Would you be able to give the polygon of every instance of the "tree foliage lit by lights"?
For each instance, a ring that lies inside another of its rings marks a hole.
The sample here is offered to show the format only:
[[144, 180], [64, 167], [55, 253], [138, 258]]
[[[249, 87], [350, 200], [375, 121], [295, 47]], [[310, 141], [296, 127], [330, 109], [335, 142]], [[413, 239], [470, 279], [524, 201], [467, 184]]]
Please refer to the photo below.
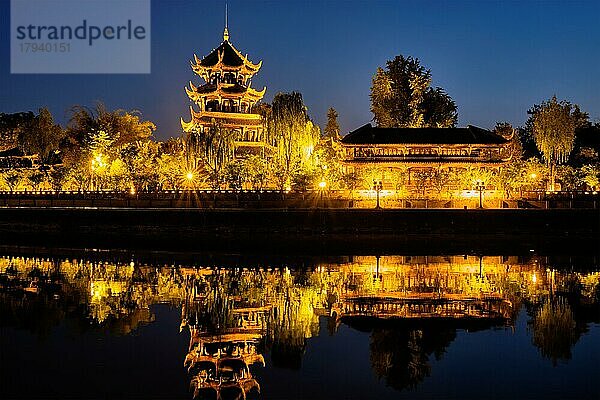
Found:
[[329, 107], [327, 114], [327, 122], [325, 127], [323, 131], [323, 137], [328, 139], [339, 140], [340, 138], [340, 126], [338, 122], [338, 118], [339, 114], [333, 107]]
[[432, 78], [430, 70], [421, 65], [419, 59], [400, 55], [387, 62], [385, 69], [379, 67], [372, 78], [371, 95], [371, 111], [374, 115], [373, 119], [378, 126], [383, 128], [396, 127], [452, 127], [456, 125], [458, 116], [456, 104], [448, 94], [440, 87], [431, 87]]
[[588, 118], [587, 114], [582, 112], [578, 105], [574, 105], [564, 100], [559, 102], [555, 95], [550, 100], [542, 102], [540, 105], [535, 105], [529, 111], [531, 118], [532, 134], [537, 147], [550, 167], [551, 182], [550, 183], [551, 190], [554, 190], [555, 182], [555, 169], [556, 165], [566, 162], [575, 144], [575, 132]]
[[200, 164], [207, 172], [208, 179], [212, 188], [218, 189], [223, 181], [225, 168], [234, 159], [234, 149], [235, 133], [224, 127], [216, 121], [213, 121], [211, 128], [202, 133], [189, 133], [186, 139], [186, 150], [188, 153], [187, 157], [192, 157], [191, 164]]
[[310, 120], [301, 94], [297, 92], [279, 93], [275, 96], [271, 105], [270, 119], [268, 125], [270, 136], [274, 139], [276, 148], [275, 164], [278, 171], [277, 181], [280, 188], [290, 183], [294, 174], [311, 168], [312, 155], [320, 136], [320, 129]]

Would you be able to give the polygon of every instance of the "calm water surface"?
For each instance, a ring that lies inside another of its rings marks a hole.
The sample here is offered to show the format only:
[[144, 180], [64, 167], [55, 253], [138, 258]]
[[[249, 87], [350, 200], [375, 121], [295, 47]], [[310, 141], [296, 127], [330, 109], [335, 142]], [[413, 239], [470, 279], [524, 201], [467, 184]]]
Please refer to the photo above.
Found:
[[186, 265], [104, 259], [96, 254], [93, 259], [57, 257], [47, 258], [0, 256], [0, 398], [52, 398], [261, 399], [516, 398], [600, 398], [600, 271], [597, 258], [485, 256], [367, 256], [293, 262], [202, 262]]

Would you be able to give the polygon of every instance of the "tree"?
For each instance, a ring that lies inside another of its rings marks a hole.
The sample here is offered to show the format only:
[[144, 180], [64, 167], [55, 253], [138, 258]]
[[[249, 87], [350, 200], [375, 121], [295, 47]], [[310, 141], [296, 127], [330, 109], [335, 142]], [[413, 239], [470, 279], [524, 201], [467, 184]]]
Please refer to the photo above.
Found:
[[353, 200], [353, 196], [354, 192], [359, 186], [362, 179], [360, 175], [355, 171], [351, 172], [349, 172], [342, 175], [342, 179], [346, 188], [350, 191], [351, 196], [351, 200]]
[[310, 168], [310, 162], [321, 132], [318, 127], [312, 123], [307, 113], [307, 109], [303, 102], [302, 94], [295, 92], [290, 93], [278, 93], [272, 102], [268, 127], [270, 131], [269, 136], [273, 138], [277, 149], [275, 162], [278, 184], [288, 185], [293, 174]]
[[593, 190], [596, 190], [600, 185], [600, 165], [586, 165], [581, 168], [581, 175], [582, 175], [581, 179], [587, 186]]
[[31, 186], [32, 190], [39, 190], [40, 186], [44, 181], [45, 180], [45, 176], [42, 172], [34, 170], [30, 172], [27, 176], [27, 180], [28, 180]]
[[22, 179], [22, 172], [14, 169], [7, 169], [9, 170], [5, 170], [2, 174], [2, 177], [7, 187], [8, 187], [11, 192], [15, 190], [19, 185]]
[[234, 148], [235, 132], [222, 127], [216, 120], [213, 120], [210, 128], [201, 133], [190, 133], [186, 139], [186, 151], [188, 157], [193, 157], [190, 163], [195, 164], [196, 160], [200, 162], [202, 167], [206, 170], [213, 189], [218, 189], [221, 185], [224, 169], [229, 162], [234, 159]]
[[338, 187], [343, 174], [342, 167], [340, 160], [343, 150], [340, 142], [342, 137], [339, 134], [339, 125], [337, 122], [337, 112], [331, 107], [328, 113], [328, 121], [323, 134], [318, 143], [314, 151], [317, 167], [320, 171], [321, 178], [327, 181], [330, 188], [334, 189]]
[[120, 157], [127, 171], [131, 185], [137, 192], [145, 190], [154, 190], [159, 186], [158, 173], [155, 167], [158, 149], [156, 143], [149, 141], [145, 142], [132, 143], [121, 150]]
[[430, 178], [432, 187], [434, 188], [438, 196], [441, 196], [444, 191], [447, 190], [452, 181], [452, 177], [450, 173], [446, 170], [440, 169], [436, 169], [432, 171]]
[[47, 108], [41, 108], [38, 115], [33, 118], [19, 133], [18, 138], [19, 147], [24, 154], [32, 155], [37, 153], [42, 166], [48, 163], [50, 156], [58, 149], [64, 133], [62, 127], [54, 122], [52, 115]]
[[20, 113], [8, 114], [0, 113], [0, 150], [4, 151], [18, 146], [18, 139], [22, 132], [33, 123], [35, 116], [32, 112], [22, 112]]
[[225, 181], [226, 181], [230, 189], [237, 191], [242, 189], [244, 184], [247, 179], [247, 173], [244, 167], [243, 161], [239, 160], [230, 160], [225, 167], [224, 172]]
[[118, 110], [110, 111], [101, 103], [97, 103], [94, 109], [82, 106], [76, 106], [71, 109], [71, 115], [68, 123], [66, 136], [61, 144], [62, 156], [63, 163], [68, 166], [77, 165], [88, 161], [82, 159], [90, 156], [88, 152], [93, 144], [93, 136], [89, 134], [103, 132], [104, 138], [109, 144], [103, 148], [103, 154], [110, 158], [116, 157], [128, 145], [132, 143], [148, 141], [157, 127], [151, 122], [142, 120], [139, 111], [133, 111]]
[[[188, 167], [186, 162], [182, 154], [162, 153], [157, 160], [158, 166], [158, 173], [160, 177], [160, 184], [163, 189], [178, 189], [184, 178], [187, 178], [187, 173], [195, 169], [192, 167]], [[192, 176], [195, 174], [192, 171]]]
[[391, 114], [393, 93], [391, 88], [392, 82], [385, 70], [380, 67], [378, 67], [372, 79], [371, 94], [370, 93], [371, 103], [371, 111], [374, 115], [373, 120], [377, 125], [378, 127], [387, 128], [394, 126], [394, 120]]
[[292, 176], [292, 187], [295, 191], [302, 192], [306, 192], [310, 188], [314, 187], [314, 183], [317, 177], [312, 171], [300, 171]]
[[132, 142], [148, 140], [157, 127], [151, 121], [142, 121], [140, 112], [136, 110], [127, 111], [120, 109], [109, 111], [102, 102], [98, 102], [93, 109], [82, 106], [76, 106], [71, 109], [71, 116], [68, 125], [68, 129], [70, 136], [80, 142], [84, 141], [88, 132], [95, 131], [105, 131], [113, 141], [115, 147], [119, 149]]
[[376, 125], [383, 128], [396, 127], [450, 127], [455, 126], [458, 118], [456, 105], [452, 99], [443, 89], [438, 87], [431, 88], [431, 71], [422, 66], [417, 58], [407, 57], [400, 55], [387, 62], [386, 69], [378, 68], [372, 79], [371, 96], [371, 109]]
[[338, 121], [337, 122], [338, 114], [334, 108], [330, 107], [327, 114], [327, 123], [324, 129], [323, 133], [323, 137], [329, 139], [336, 140], [340, 140], [340, 127]]
[[556, 178], [560, 181], [562, 190], [577, 190], [582, 183], [581, 171], [569, 165], [558, 165], [556, 168]]
[[457, 182], [461, 187], [463, 189], [468, 190], [472, 190], [476, 188], [477, 182], [483, 182], [486, 187], [490, 186], [495, 180], [493, 173], [490, 169], [480, 167], [478, 168], [471, 168], [459, 171], [457, 178]]
[[53, 190], [58, 191], [62, 190], [62, 189], [67, 177], [67, 170], [64, 166], [58, 165], [54, 165], [49, 172], [49, 178], [50, 184]]
[[419, 169], [413, 173], [415, 184], [417, 189], [417, 193], [421, 193], [424, 197], [429, 181], [433, 178], [434, 172], [430, 169]]
[[531, 116], [532, 133], [537, 147], [540, 151], [544, 159], [550, 168], [550, 188], [554, 191], [555, 183], [555, 165], [566, 162], [574, 146], [575, 138], [575, 130], [588, 118], [586, 113], [581, 112], [578, 106], [565, 101], [558, 101], [555, 95], [550, 100], [534, 106], [529, 112]]
[[244, 160], [244, 169], [246, 172], [248, 180], [251, 185], [253, 190], [261, 190], [266, 184], [269, 172], [269, 166], [264, 158], [257, 155], [252, 155]]

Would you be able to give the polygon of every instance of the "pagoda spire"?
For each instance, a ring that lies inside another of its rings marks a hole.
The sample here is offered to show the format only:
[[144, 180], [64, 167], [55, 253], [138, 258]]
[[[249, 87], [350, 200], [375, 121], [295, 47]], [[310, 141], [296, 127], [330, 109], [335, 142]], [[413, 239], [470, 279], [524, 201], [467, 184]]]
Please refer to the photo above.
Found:
[[225, 26], [223, 35], [223, 39], [224, 41], [228, 41], [229, 37], [228, 26], [228, 6], [226, 1], [225, 3]]

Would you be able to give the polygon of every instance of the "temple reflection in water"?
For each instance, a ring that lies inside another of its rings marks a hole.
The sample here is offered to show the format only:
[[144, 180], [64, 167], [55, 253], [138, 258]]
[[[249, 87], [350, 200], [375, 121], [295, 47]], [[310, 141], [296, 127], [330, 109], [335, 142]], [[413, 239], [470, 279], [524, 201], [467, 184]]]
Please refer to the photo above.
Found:
[[266, 367], [300, 368], [309, 338], [319, 335], [319, 319], [325, 317], [330, 334], [334, 334], [341, 324], [370, 333], [370, 367], [375, 375], [397, 390], [414, 387], [430, 374], [430, 357], [439, 359], [455, 338], [457, 330], [473, 331], [495, 327], [513, 327], [517, 314], [524, 309], [530, 317], [531, 343], [552, 363], [570, 359], [572, 348], [591, 321], [598, 322], [600, 279], [595, 259], [586, 261], [582, 268], [562, 268], [561, 262], [540, 258], [457, 256], [416, 257], [412, 256], [351, 257], [325, 263], [315, 262], [301, 268], [290, 268], [284, 264], [268, 266], [248, 265], [243, 267], [154, 265], [101, 261], [7, 257], [0, 258], [0, 303], [3, 325], [25, 328], [42, 335], [67, 317], [78, 318], [83, 323], [125, 335], [155, 320], [151, 305], [166, 304], [181, 309], [181, 332], [189, 335], [189, 349], [182, 365], [189, 374], [191, 395], [195, 398], [232, 399], [260, 397], [261, 386], [257, 375]]

